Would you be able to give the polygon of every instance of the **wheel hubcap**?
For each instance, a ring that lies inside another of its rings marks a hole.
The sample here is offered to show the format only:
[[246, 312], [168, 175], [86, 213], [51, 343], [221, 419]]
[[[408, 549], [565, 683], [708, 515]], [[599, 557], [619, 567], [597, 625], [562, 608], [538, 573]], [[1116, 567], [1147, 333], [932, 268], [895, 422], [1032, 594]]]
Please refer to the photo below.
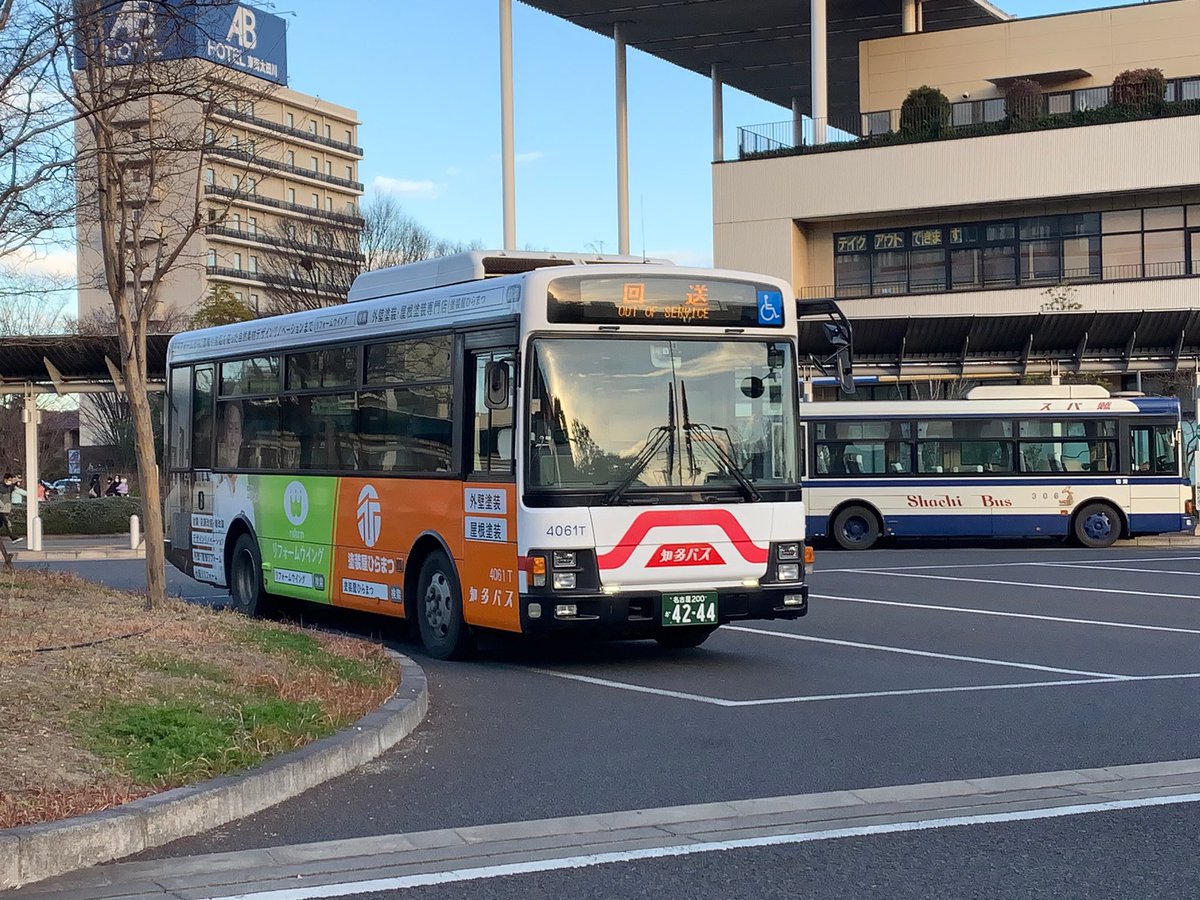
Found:
[[1112, 528], [1111, 520], [1107, 514], [1098, 512], [1090, 515], [1085, 519], [1084, 526], [1085, 533], [1092, 539], [1103, 539], [1110, 535]]
[[431, 630], [440, 637], [444, 637], [448, 633], [452, 614], [452, 596], [447, 578], [441, 571], [435, 573], [431, 579], [424, 596], [424, 606], [426, 620]]
[[854, 542], [859, 542], [864, 539], [868, 531], [867, 524], [861, 517], [853, 517], [848, 519], [843, 529], [844, 535], [850, 540]]

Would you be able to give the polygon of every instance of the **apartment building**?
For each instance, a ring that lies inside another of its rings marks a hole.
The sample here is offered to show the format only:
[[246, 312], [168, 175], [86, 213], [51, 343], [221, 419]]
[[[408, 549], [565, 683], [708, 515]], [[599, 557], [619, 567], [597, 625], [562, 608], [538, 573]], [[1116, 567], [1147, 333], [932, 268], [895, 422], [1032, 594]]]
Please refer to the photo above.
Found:
[[[322, 273], [358, 263], [357, 242], [363, 223], [357, 211], [364, 186], [358, 181], [362, 150], [358, 143], [359, 120], [354, 110], [287, 88], [286, 33], [283, 19], [244, 4], [229, 3], [199, 6], [196, 33], [170, 45], [172, 65], [182, 56], [203, 69], [214, 85], [212, 109], [206, 114], [199, 104], [154, 97], [123, 105], [117, 124], [133, 146], [145, 145], [147, 159], [154, 154], [154, 142], [146, 134], [197, 134], [195, 153], [144, 197], [131, 190], [128, 196], [138, 215], [167, 222], [200, 197], [203, 228], [191, 240], [165, 282], [154, 318], [174, 328], [217, 286], [223, 286], [254, 311], [270, 308], [272, 295], [296, 289], [324, 303], [345, 300], [345, 278], [324, 278]], [[81, 172], [77, 214], [81, 317], [111, 313], [111, 302], [96, 275], [104, 271], [94, 227], [96, 195]], [[126, 58], [131, 41], [156, 29], [152, 14], [137, 4], [123, 4], [106, 27], [115, 46], [104, 48], [116, 61]], [[89, 135], [81, 129], [76, 137], [81, 159], [86, 159]], [[133, 164], [127, 177], [138, 180], [143, 173]]]

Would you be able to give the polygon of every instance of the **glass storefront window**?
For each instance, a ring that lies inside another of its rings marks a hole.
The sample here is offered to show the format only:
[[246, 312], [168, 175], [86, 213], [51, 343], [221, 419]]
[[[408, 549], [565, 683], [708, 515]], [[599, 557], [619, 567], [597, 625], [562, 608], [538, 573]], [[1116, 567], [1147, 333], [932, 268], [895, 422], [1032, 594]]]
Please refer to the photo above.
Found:
[[870, 289], [871, 265], [869, 254], [863, 253], [837, 255], [835, 259], [835, 277], [838, 296], [853, 297], [869, 295]]
[[1104, 236], [1102, 248], [1104, 267], [1104, 277], [1111, 279], [1142, 278], [1142, 236], [1139, 232], [1132, 234], [1117, 234]]
[[1074, 280], [1099, 278], [1101, 274], [1100, 265], [1100, 239], [1096, 237], [1076, 237], [1064, 239], [1062, 243], [1062, 273], [1064, 278]]
[[1021, 242], [1021, 269], [1020, 276], [1022, 281], [1057, 281], [1060, 276], [1060, 245], [1058, 241], [1050, 240], [1036, 240]]
[[1144, 236], [1145, 277], [1167, 277], [1184, 273], [1184, 231], [1147, 232]]
[[983, 279], [986, 286], [1012, 285], [1016, 284], [1016, 260], [1013, 245], [1003, 245], [994, 247], [988, 247], [983, 249]]
[[946, 289], [946, 260], [945, 251], [940, 249], [913, 250], [909, 255], [910, 275], [910, 288], [914, 291], [940, 291]]
[[983, 283], [983, 277], [981, 257], [981, 251], [976, 248], [951, 250], [951, 270], [952, 288], [957, 289], [963, 289], [980, 287]]
[[876, 295], [898, 294], [907, 292], [907, 254], [903, 251], [875, 252], [872, 261], [872, 293]]

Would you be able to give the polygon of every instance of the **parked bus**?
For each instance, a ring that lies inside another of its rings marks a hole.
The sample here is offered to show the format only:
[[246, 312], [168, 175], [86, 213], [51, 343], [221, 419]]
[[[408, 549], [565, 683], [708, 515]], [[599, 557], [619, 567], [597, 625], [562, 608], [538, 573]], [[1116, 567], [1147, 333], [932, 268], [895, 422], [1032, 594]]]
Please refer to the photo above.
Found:
[[795, 300], [786, 282], [750, 274], [676, 267], [652, 260], [474, 252], [362, 274], [344, 305], [180, 334], [170, 341], [166, 456], [168, 559], [195, 579], [230, 589], [234, 606], [251, 614], [277, 596], [414, 619], [429, 653], [440, 658], [464, 657], [480, 629], [522, 633], [572, 632], [655, 638], [668, 648], [697, 646], [722, 622], [804, 616], [807, 610], [803, 505], [800, 494]]
[[815, 402], [801, 405], [807, 467], [804, 484], [810, 536], [829, 536], [844, 549], [868, 549], [882, 537], [1068, 537], [1088, 547], [1107, 547], [1120, 537], [1193, 530], [1195, 523], [1191, 483], [1182, 463], [1179, 400], [1110, 394], [1102, 386], [1052, 386], [974, 387], [965, 400], [901, 402]]

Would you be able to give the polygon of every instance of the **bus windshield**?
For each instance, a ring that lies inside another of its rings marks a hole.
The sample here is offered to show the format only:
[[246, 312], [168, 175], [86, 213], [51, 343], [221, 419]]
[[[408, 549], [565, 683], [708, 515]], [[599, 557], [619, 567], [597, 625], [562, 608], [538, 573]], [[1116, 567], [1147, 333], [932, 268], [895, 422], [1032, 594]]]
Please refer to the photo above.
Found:
[[757, 486], [795, 484], [798, 480], [795, 409], [795, 359], [787, 341], [641, 339], [623, 336], [594, 338], [545, 338], [532, 343], [533, 370], [530, 388], [526, 436], [527, 484], [532, 489], [604, 490], [610, 502], [637, 490], [715, 486], [744, 493], [746, 499], [758, 499]]

